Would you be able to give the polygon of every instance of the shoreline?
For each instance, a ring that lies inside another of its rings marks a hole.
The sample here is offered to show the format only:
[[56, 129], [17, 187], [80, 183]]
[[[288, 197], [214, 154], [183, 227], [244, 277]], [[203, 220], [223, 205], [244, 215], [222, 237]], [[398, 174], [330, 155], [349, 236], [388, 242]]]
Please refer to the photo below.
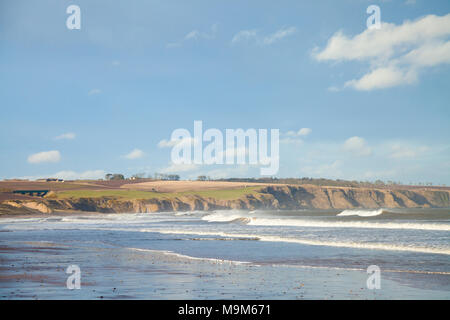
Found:
[[[92, 211], [70, 210], [56, 210], [50, 213], [44, 213], [39, 211], [28, 213], [0, 213], [0, 222], [2, 219], [15, 218], [13, 219], [34, 218], [39, 218], [75, 216], [93, 216], [97, 215], [99, 216], [113, 214], [141, 214], [164, 213], [174, 212], [175, 213], [186, 213], [199, 211], [207, 213], [211, 213], [217, 210], [231, 211], [236, 210], [247, 210], [252, 211], [249, 209], [242, 209], [224, 208], [226, 209], [204, 210], [171, 211], [140, 212], [106, 212]], [[358, 207], [349, 209], [333, 208], [326, 209], [308, 208], [302, 210], [309, 210], [313, 211], [322, 212], [325, 210], [335, 211], [354, 210], [356, 211], [361, 210], [368, 210], [366, 211], [382, 209], [384, 210], [397, 209], [418, 209], [416, 210], [425, 209], [449, 209], [450, 211], [450, 206], [446, 207], [426, 207], [404, 208], [390, 208], [384, 207], [372, 208], [368, 208]], [[288, 212], [294, 210], [294, 209], [279, 210]], [[266, 208], [266, 210], [272, 210], [274, 209]]]
[[[316, 267], [289, 265], [260, 265], [225, 262], [218, 260], [189, 257], [175, 253], [167, 254], [161, 250], [133, 250], [133, 248], [69, 248], [53, 243], [44, 245], [37, 243], [17, 243], [14, 247], [10, 247], [9, 253], [2, 247], [6, 260], [13, 254], [15, 262], [14, 268], [3, 268], [3, 274], [0, 278], [0, 300], [11, 299], [96, 299], [291, 299], [449, 299], [449, 293], [445, 291], [413, 286], [385, 272], [380, 290], [369, 290], [366, 286], [367, 274], [365, 270], [339, 269], [328, 267]], [[60, 263], [70, 256], [79, 263], [82, 271], [81, 290], [69, 290], [65, 287], [67, 275]], [[35, 252], [33, 256], [26, 258], [28, 250]], [[51, 249], [52, 256], [45, 258], [46, 252]], [[436, 275], [421, 274], [420, 277], [431, 277]], [[46, 261], [46, 268], [42, 267], [42, 261]], [[134, 261], [131, 265], [124, 261]], [[121, 278], [116, 278], [115, 274], [119, 274]]]
[[[450, 276], [447, 256], [428, 252], [395, 251], [390, 245], [386, 251], [355, 247], [354, 243], [361, 237], [371, 244], [378, 231], [362, 230], [350, 238], [351, 246], [335, 247], [327, 240], [332, 233], [314, 244], [303, 240], [304, 235], [294, 230], [292, 234], [285, 234], [289, 228], [251, 229], [241, 224], [219, 223], [205, 224], [202, 212], [195, 217], [164, 213], [152, 215], [131, 213], [122, 217], [117, 213], [72, 212], [59, 214], [38, 214], [23, 219], [13, 215], [0, 221], [0, 238], [0, 299], [138, 299], [406, 299], [450, 299]], [[79, 266], [81, 273], [81, 290], [66, 289], [67, 268], [73, 265]], [[373, 264], [381, 268], [381, 290], [369, 290], [366, 284], [369, 276], [366, 269]], [[335, 234], [353, 234], [358, 229], [334, 230]], [[415, 258], [430, 262], [419, 266], [414, 263]], [[429, 231], [421, 229], [424, 235], [430, 235]], [[329, 215], [338, 219], [346, 219], [333, 214]], [[273, 218], [277, 219], [277, 212], [273, 212]], [[408, 230], [404, 235], [416, 233]], [[67, 218], [75, 215], [81, 219]], [[441, 210], [445, 217], [448, 210]]]

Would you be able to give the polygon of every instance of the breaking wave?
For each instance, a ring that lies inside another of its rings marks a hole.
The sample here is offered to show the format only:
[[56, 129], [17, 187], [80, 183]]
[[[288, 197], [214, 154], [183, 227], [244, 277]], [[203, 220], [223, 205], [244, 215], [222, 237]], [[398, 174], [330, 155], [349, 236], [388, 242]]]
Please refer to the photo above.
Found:
[[450, 231], [450, 226], [446, 224], [428, 223], [411, 223], [407, 222], [403, 223], [393, 222], [377, 222], [355, 221], [350, 221], [346, 222], [340, 221], [317, 221], [294, 219], [275, 219], [251, 218], [247, 225], [264, 226], [288, 226], [305, 227], [328, 228], [345, 228], [378, 229], [392, 229], [415, 230], [444, 231]]
[[140, 232], [157, 232], [163, 234], [172, 234], [195, 235], [212, 236], [233, 237], [237, 237], [251, 239], [251, 238], [260, 240], [258, 241], [276, 242], [295, 243], [307, 245], [336, 247], [364, 249], [394, 251], [415, 252], [450, 255], [450, 247], [430, 247], [412, 246], [383, 243], [374, 243], [372, 242], [368, 243], [344, 241], [326, 241], [307, 239], [282, 237], [276, 236], [244, 234], [239, 234], [220, 232], [207, 232], [199, 231], [177, 230], [167, 230], [145, 229], [141, 229]]
[[[345, 228], [378, 229], [391, 229], [414, 230], [445, 231], [450, 231], [450, 225], [441, 223], [428, 223], [406, 222], [386, 222], [364, 221], [342, 221], [336, 220], [330, 221], [294, 218], [266, 218], [250, 216], [244, 213], [240, 214], [236, 213], [216, 212], [202, 217], [202, 220], [210, 222], [224, 222], [257, 226], [277, 226], [300, 227], [329, 228]], [[352, 211], [355, 212], [363, 212], [361, 211]], [[371, 214], [375, 215], [375, 211]], [[376, 212], [381, 211], [381, 210], [376, 210]]]
[[239, 219], [245, 219], [250, 217], [245, 212], [233, 211], [218, 211], [211, 214], [209, 214], [201, 218], [202, 220], [210, 222], [226, 222], [239, 221]]
[[384, 213], [385, 211], [382, 209], [378, 209], [376, 210], [345, 210], [338, 214], [337, 216], [352, 216], [367, 217], [371, 217], [380, 215]]
[[142, 248], [127, 248], [134, 251], [143, 252], [145, 252], [161, 254], [187, 260], [194, 260], [211, 262], [217, 264], [230, 264], [235, 265], [250, 264], [250, 262], [242, 261], [229, 260], [225, 259], [210, 258], [206, 258], [196, 257], [180, 254], [172, 251], [164, 250], [140, 249]]

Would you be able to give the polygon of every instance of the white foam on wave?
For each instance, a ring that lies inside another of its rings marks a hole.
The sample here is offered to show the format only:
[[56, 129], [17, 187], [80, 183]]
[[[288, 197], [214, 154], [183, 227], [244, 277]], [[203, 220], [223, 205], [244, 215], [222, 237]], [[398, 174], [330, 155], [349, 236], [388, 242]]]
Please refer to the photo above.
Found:
[[238, 219], [245, 218], [240, 215], [236, 215], [232, 214], [234, 215], [223, 216], [217, 215], [211, 215], [203, 217], [201, 219], [209, 222], [230, 222], [235, 220]]
[[383, 243], [369, 243], [355, 242], [333, 241], [314, 240], [310, 239], [294, 238], [249, 234], [239, 234], [220, 232], [209, 232], [185, 230], [175, 230], [141, 229], [140, 232], [156, 232], [164, 234], [204, 235], [209, 236], [236, 237], [254, 239], [259, 239], [260, 241], [275, 242], [297, 243], [299, 244], [320, 246], [341, 247], [347, 248], [366, 249], [378, 250], [395, 251], [415, 252], [450, 255], [450, 247], [429, 247], [411, 246]]
[[177, 216], [193, 216], [202, 214], [204, 212], [198, 211], [178, 211], [180, 212], [175, 212], [174, 215]]
[[352, 216], [367, 217], [371, 217], [380, 215], [384, 212], [383, 209], [379, 209], [375, 210], [345, 210], [338, 214], [337, 216]]
[[231, 222], [231, 221], [243, 218], [247, 218], [250, 216], [244, 212], [243, 212], [235, 210], [231, 211], [218, 211], [208, 215], [202, 217], [202, 220], [210, 222]]
[[166, 255], [172, 256], [183, 259], [191, 260], [204, 261], [211, 262], [217, 264], [229, 264], [236, 265], [251, 264], [250, 262], [240, 261], [222, 259], [210, 258], [206, 258], [196, 257], [180, 254], [172, 251], [164, 250], [143, 249], [139, 248], [128, 248], [135, 251], [144, 252], [156, 253]]
[[[174, 251], [162, 250], [147, 249], [135, 248], [128, 248], [131, 250], [141, 252], [146, 252], [166, 255], [175, 257], [183, 259], [199, 261], [210, 262], [217, 264], [243, 265], [247, 265], [251, 264], [253, 266], [260, 267], [261, 265], [243, 261], [229, 260], [223, 259], [194, 257], [173, 252]], [[305, 265], [279, 264], [279, 266], [313, 269], [320, 269], [350, 271], [367, 271], [362, 268], [347, 268], [339, 267], [323, 266]], [[427, 274], [440, 275], [450, 275], [450, 272], [440, 271], [432, 271], [410, 270], [405, 270], [387, 269], [383, 272], [402, 273]]]
[[[287, 264], [278, 264], [278, 266], [280, 266], [297, 268], [318, 269], [338, 270], [347, 271], [361, 271], [366, 272], [366, 269], [362, 268], [339, 267], [309, 265]], [[396, 273], [407, 273], [418, 274], [441, 275], [450, 275], [450, 272], [442, 271], [437, 271], [415, 270], [392, 269], [383, 269], [383, 272]]]
[[45, 220], [45, 218], [1, 218], [0, 220], [0, 224], [14, 223], [17, 224], [35, 223], [39, 223]]
[[391, 229], [414, 230], [444, 231], [450, 231], [450, 225], [446, 224], [430, 223], [411, 223], [407, 222], [403, 223], [391, 222], [377, 222], [355, 221], [349, 221], [345, 222], [341, 221], [317, 221], [297, 219], [275, 219], [255, 218], [251, 218], [247, 224], [257, 226], [286, 226], [307, 227], [330, 228], [355, 228], [378, 229]]
[[[216, 212], [202, 217], [202, 220], [210, 222], [230, 222], [258, 226], [278, 226], [303, 227], [326, 228], [355, 228], [378, 229], [420, 230], [437, 231], [450, 231], [450, 225], [441, 223], [422, 223], [400, 222], [384, 222], [362, 221], [329, 221], [305, 219], [281, 218], [265, 218], [250, 216], [244, 212]], [[382, 209], [374, 211], [363, 211], [366, 213], [361, 213], [362, 211], [352, 211], [352, 215], [359, 214], [366, 214], [366, 216], [378, 214]], [[351, 215], [347, 213], [346, 215]]]

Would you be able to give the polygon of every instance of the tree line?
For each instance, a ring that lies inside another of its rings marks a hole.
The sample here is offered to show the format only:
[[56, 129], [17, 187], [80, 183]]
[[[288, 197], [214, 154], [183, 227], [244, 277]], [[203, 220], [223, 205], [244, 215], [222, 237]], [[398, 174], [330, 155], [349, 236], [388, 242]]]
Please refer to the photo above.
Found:
[[[321, 186], [353, 187], [382, 187], [405, 186], [406, 184], [396, 181], [389, 180], [387, 181], [378, 180], [374, 181], [363, 181], [338, 179], [314, 178], [307, 177], [297, 178], [278, 178], [274, 177], [256, 178], [234, 178], [214, 179], [209, 176], [204, 175], [200, 175], [195, 179], [198, 181], [215, 181], [261, 183], [276, 184], [291, 184], [296, 185], [307, 184]], [[168, 174], [155, 172], [154, 174], [138, 173], [131, 175], [128, 179], [133, 180], [140, 179], [165, 180], [166, 181], [179, 181], [181, 177], [177, 174]], [[109, 173], [105, 175], [105, 180], [111, 181], [114, 180], [123, 180], [127, 179], [123, 174], [118, 173], [114, 174]], [[421, 182], [417, 183], [409, 182], [408, 186], [433, 186], [433, 183], [429, 182]]]
[[[127, 178], [131, 180], [144, 179], [165, 180], [172, 181], [176, 181], [180, 180], [180, 176], [177, 174], [172, 174], [156, 173], [153, 175], [147, 175], [144, 173], [138, 173], [133, 175], [129, 178]], [[105, 175], [105, 180], [109, 181], [120, 180], [126, 180], [125, 176], [123, 174], [117, 173], [113, 174], [109, 173]]]

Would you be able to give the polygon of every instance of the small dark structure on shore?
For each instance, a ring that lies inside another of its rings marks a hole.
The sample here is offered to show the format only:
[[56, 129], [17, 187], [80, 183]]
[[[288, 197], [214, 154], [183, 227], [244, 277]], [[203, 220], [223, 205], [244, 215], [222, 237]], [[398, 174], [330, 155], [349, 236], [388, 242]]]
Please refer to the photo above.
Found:
[[33, 196], [37, 196], [42, 197], [46, 195], [50, 190], [14, 190], [13, 193], [18, 194]]

